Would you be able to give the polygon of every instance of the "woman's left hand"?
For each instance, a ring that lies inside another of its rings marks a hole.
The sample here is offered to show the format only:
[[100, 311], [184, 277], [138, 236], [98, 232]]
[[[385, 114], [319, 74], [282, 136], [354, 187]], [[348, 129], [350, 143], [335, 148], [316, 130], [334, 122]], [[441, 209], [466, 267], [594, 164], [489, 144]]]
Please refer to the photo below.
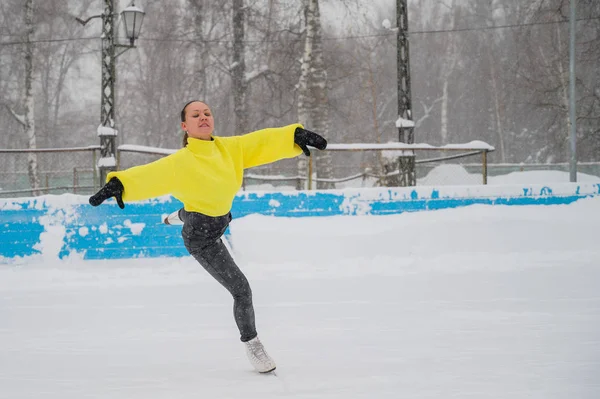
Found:
[[294, 137], [294, 141], [303, 151], [306, 156], [310, 156], [310, 152], [307, 146], [311, 146], [316, 148], [320, 150], [324, 150], [327, 146], [327, 141], [321, 136], [316, 133], [307, 130], [299, 127], [297, 127], [295, 131]]

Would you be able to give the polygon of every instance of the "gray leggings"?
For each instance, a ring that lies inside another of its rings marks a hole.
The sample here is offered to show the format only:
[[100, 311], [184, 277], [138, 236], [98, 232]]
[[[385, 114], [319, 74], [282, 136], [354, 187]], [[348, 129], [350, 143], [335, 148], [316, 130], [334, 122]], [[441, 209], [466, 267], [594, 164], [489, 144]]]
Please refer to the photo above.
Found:
[[256, 337], [255, 317], [252, 300], [252, 292], [246, 277], [235, 263], [221, 239], [232, 218], [230, 213], [217, 217], [211, 217], [199, 213], [186, 211], [182, 208], [179, 212], [179, 217], [184, 223], [182, 231], [183, 240], [187, 250], [204, 268], [212, 276], [232, 294], [234, 301], [234, 318], [240, 333], [242, 342], [248, 341]]

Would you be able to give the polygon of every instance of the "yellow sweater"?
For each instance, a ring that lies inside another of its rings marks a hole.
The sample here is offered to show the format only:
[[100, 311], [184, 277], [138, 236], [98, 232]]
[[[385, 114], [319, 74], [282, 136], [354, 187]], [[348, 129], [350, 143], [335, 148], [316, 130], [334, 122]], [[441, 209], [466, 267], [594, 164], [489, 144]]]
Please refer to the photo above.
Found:
[[279, 128], [268, 128], [240, 136], [224, 137], [213, 137], [212, 141], [189, 138], [188, 145], [175, 153], [148, 164], [134, 167], [122, 171], [110, 172], [107, 177], [107, 181], [117, 176], [124, 186], [123, 201], [135, 201], [170, 194], [181, 201], [187, 211], [197, 212], [210, 216], [222, 216], [230, 211], [234, 197], [241, 187], [244, 169], [269, 163], [286, 158], [292, 158], [303, 152], [294, 142], [294, 134], [296, 127], [303, 127], [299, 124], [294, 124]]

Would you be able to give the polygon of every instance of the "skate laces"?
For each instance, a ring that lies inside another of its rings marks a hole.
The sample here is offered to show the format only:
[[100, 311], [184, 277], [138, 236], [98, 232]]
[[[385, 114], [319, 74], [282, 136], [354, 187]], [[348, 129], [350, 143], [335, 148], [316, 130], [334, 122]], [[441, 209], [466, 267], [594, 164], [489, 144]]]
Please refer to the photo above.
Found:
[[257, 338], [247, 342], [246, 343], [248, 350], [254, 358], [263, 363], [268, 363], [272, 361], [268, 354], [266, 352], [262, 343]]

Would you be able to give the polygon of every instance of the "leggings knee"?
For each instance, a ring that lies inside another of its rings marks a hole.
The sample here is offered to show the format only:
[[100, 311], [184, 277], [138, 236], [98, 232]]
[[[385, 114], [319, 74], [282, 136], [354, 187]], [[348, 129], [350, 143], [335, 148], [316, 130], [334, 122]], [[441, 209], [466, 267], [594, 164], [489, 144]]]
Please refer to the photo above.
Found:
[[232, 296], [237, 299], [242, 299], [251, 300], [252, 296], [252, 292], [249, 284], [247, 280], [247, 279], [244, 278], [244, 280], [234, 287], [231, 291]]

